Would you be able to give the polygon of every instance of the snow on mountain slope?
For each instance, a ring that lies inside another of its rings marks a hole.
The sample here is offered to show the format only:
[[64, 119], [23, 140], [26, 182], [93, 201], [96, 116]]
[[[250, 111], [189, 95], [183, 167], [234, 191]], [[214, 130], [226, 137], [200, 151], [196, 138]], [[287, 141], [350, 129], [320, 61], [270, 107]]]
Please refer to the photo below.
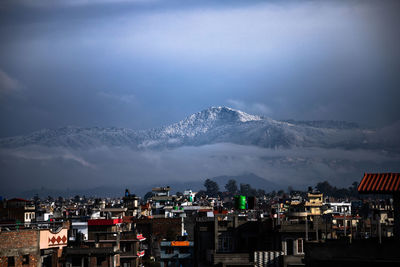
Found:
[[198, 134], [205, 133], [214, 127], [224, 125], [239, 123], [243, 123], [253, 121], [259, 121], [263, 119], [260, 116], [250, 115], [241, 111], [240, 111], [225, 107], [212, 107], [192, 115], [181, 121], [177, 123], [161, 128], [161, 135], [170, 136], [178, 136], [182, 137], [187, 136], [192, 137]]
[[88, 148], [101, 146], [126, 147], [137, 149], [155, 149], [174, 148], [184, 146], [197, 146], [220, 143], [231, 143], [243, 145], [250, 145], [269, 148], [315, 147], [332, 148], [339, 147], [348, 149], [357, 148], [399, 150], [398, 146], [393, 146], [392, 142], [384, 142], [384, 147], [380, 146], [380, 138], [376, 138], [377, 131], [359, 128], [354, 124], [344, 122], [328, 121], [311, 122], [279, 121], [259, 116], [248, 114], [244, 112], [226, 107], [213, 107], [194, 114], [179, 122], [159, 128], [139, 131], [123, 128], [101, 128], [97, 127], [91, 128], [65, 127], [53, 130], [41, 130], [28, 135], [0, 139], [0, 147], [7, 148], [37, 145], [55, 147]]

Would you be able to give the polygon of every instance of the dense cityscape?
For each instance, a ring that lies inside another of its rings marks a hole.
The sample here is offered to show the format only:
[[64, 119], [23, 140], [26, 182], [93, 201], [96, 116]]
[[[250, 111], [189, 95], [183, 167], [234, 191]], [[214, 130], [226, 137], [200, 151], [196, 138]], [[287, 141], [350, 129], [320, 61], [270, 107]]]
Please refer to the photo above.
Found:
[[338, 266], [396, 266], [400, 265], [399, 246], [399, 215], [400, 173], [367, 174], [348, 188], [337, 188], [324, 181], [304, 192], [291, 189], [268, 192], [252, 188], [249, 184], [239, 184], [231, 179], [221, 190], [216, 182], [208, 179], [204, 182], [204, 189], [196, 192], [189, 189], [172, 195], [173, 187], [155, 187], [142, 198], [130, 193], [129, 188], [118, 198], [97, 198], [78, 196], [71, 198], [54, 198], [50, 196], [42, 199], [37, 196], [29, 200], [18, 198], [2, 199], [0, 207], [0, 266], [122, 266]]

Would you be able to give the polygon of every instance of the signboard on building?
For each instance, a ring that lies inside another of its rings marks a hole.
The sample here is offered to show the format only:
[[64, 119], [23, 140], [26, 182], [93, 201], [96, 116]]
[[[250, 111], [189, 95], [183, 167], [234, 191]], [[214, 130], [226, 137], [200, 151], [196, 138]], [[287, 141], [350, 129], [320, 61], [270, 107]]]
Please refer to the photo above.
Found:
[[190, 242], [189, 244], [189, 241], [171, 241], [171, 246], [189, 246]]
[[40, 230], [40, 249], [57, 248], [59, 248], [67, 246], [68, 242], [68, 229], [64, 228], [62, 228], [58, 231], [52, 231], [48, 229], [46, 229]]

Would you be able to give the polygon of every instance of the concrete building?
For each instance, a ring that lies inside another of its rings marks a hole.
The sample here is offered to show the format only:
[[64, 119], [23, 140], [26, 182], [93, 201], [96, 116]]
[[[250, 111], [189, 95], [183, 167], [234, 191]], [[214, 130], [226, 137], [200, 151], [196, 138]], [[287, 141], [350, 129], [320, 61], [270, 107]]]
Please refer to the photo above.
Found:
[[184, 229], [183, 218], [131, 218], [130, 221], [136, 227], [137, 231], [143, 234], [147, 238], [143, 242], [143, 249], [145, 252], [145, 254], [152, 255], [155, 259], [160, 259], [161, 250], [160, 245], [161, 241], [170, 241], [177, 240], [177, 237], [182, 236]]
[[14, 199], [6, 200], [0, 202], [0, 221], [6, 221], [12, 224], [16, 223], [23, 224], [28, 226], [31, 222], [35, 221], [35, 207], [32, 202], [21, 198], [12, 198]]
[[124, 214], [122, 215], [125, 216], [133, 216], [135, 217], [140, 215], [140, 210], [139, 197], [138, 197], [135, 195], [130, 193], [130, 192], [127, 188], [125, 191], [125, 194], [123, 198], [123, 204], [126, 209]]
[[62, 256], [63, 250], [68, 244], [68, 224], [50, 224], [48, 229], [31, 229], [27, 228], [23, 229], [16, 229], [11, 231], [5, 230], [0, 231], [0, 266], [56, 266], [62, 266], [64, 262]]
[[[75, 242], [65, 249], [66, 266], [114, 266], [135, 267], [140, 265], [141, 259], [145, 254], [140, 243], [146, 239], [131, 226], [124, 223], [124, 219], [114, 218], [112, 219], [91, 219], [87, 221], [87, 240], [83, 237], [79, 238], [75, 238]], [[73, 223], [73, 233], [80, 233], [82, 237], [86, 231], [84, 223]]]
[[313, 220], [313, 216], [320, 215], [322, 214], [323, 200], [323, 194], [318, 192], [309, 192], [307, 195], [307, 201], [305, 202], [305, 206], [307, 214], [309, 215], [311, 220]]
[[329, 203], [324, 203], [326, 204], [328, 208], [328, 212], [340, 215], [345, 215], [343, 214], [351, 215], [352, 211], [351, 208], [352, 206], [350, 202], [331, 202]]
[[196, 263], [199, 265], [214, 265], [231, 266], [235, 265], [246, 266], [254, 266], [254, 253], [258, 251], [270, 251], [275, 247], [279, 247], [279, 244], [273, 240], [272, 227], [272, 220], [256, 221], [248, 221], [246, 217], [242, 217], [235, 215], [214, 215], [214, 218], [204, 217], [200, 217], [196, 219], [195, 234], [195, 247]]
[[[392, 195], [393, 199], [394, 234], [394, 237], [398, 240], [400, 240], [400, 173], [365, 173], [358, 187], [358, 192], [361, 194], [381, 194]], [[381, 218], [379, 218], [378, 223], [380, 222]]]
[[161, 267], [190, 267], [194, 266], [194, 241], [161, 241], [160, 245], [161, 249], [160, 257]]

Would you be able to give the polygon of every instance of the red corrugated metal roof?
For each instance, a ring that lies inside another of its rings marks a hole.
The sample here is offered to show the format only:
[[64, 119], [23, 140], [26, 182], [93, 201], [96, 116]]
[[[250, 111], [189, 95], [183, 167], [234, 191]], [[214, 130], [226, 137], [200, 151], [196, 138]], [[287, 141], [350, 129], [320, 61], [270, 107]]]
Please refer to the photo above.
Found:
[[106, 226], [115, 225], [119, 223], [121, 223], [124, 221], [121, 219], [92, 219], [88, 220], [88, 225], [91, 226]]
[[377, 194], [391, 194], [396, 192], [400, 192], [400, 173], [365, 173], [363, 178], [360, 183], [358, 187], [358, 193]]

